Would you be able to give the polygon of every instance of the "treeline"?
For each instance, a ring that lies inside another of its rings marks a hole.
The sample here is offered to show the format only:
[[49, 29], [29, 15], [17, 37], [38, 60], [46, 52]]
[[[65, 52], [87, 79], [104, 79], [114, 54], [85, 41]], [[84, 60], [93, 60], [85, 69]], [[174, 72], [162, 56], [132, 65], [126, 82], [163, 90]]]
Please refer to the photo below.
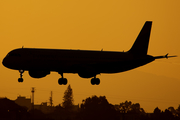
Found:
[[[93, 96], [83, 100], [79, 107], [76, 109], [74, 109], [74, 105], [73, 104], [60, 105], [55, 106], [52, 112], [46, 114], [41, 111], [36, 109], [34, 110], [29, 110], [29, 112], [26, 108], [19, 106], [12, 101], [6, 98], [0, 100], [0, 119], [5, 120], [162, 120], [180, 120], [180, 105], [176, 110], [172, 107], [170, 107], [164, 111], [161, 111], [158, 107], [154, 109], [154, 113], [146, 113], [143, 108], [141, 108], [139, 103], [132, 103], [131, 101], [127, 101], [123, 102], [118, 105], [113, 105], [109, 103], [105, 96]], [[70, 98], [68, 101], [71, 102]], [[6, 104], [4, 103], [8, 103], [8, 105]], [[68, 103], [67, 100], [66, 103]]]
[[78, 106], [74, 105], [73, 94], [72, 89], [69, 84], [67, 89], [64, 93], [63, 101], [62, 104], [60, 104], [54, 107], [50, 107], [50, 111], [52, 112], [46, 113], [46, 114], [41, 111], [36, 109], [34, 110], [29, 110], [26, 108], [18, 105], [13, 101], [10, 100], [6, 98], [4, 99], [0, 99], [0, 119], [5, 120], [162, 120], [180, 120], [180, 106], [176, 109], [175, 110], [173, 106], [168, 108], [164, 111], [161, 111], [157, 106], [154, 110], [153, 113], [146, 113], [144, 109], [140, 107], [140, 103], [132, 103], [131, 101], [127, 101], [123, 102], [118, 105], [113, 105], [109, 103], [105, 96], [99, 96], [99, 97], [95, 95], [82, 100], [82, 103]]
[[113, 105], [109, 103], [105, 96], [99, 96], [101, 97], [93, 96], [88, 98], [87, 98], [84, 100], [82, 102], [80, 106], [79, 110], [76, 114], [76, 117], [70, 119], [83, 120], [162, 120], [180, 120], [180, 105], [176, 110], [172, 107], [170, 107], [164, 111], [162, 111], [157, 107], [155, 108], [153, 113], [146, 113], [143, 108], [141, 108], [139, 103], [132, 103], [131, 101], [127, 101], [123, 102], [118, 105]]

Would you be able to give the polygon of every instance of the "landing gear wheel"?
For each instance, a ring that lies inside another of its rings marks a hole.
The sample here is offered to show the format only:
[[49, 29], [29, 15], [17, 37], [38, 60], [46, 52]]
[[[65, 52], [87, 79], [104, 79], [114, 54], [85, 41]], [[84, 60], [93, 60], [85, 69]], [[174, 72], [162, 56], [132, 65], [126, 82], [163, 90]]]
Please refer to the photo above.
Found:
[[94, 85], [96, 84], [95, 78], [92, 78], [91, 80], [91, 84]]
[[63, 78], [63, 85], [66, 85], [67, 83], [67, 79], [65, 78]]
[[23, 78], [19, 78], [18, 81], [19, 82], [23, 82]]
[[99, 85], [100, 83], [100, 79], [98, 78], [92, 78], [91, 80], [91, 84], [94, 85]]
[[59, 78], [58, 82], [60, 86], [61, 85], [66, 85], [67, 83], [67, 79], [65, 78]]
[[58, 81], [59, 85], [66, 85], [67, 83], [67, 79], [63, 77], [63, 72], [58, 72], [62, 77], [61, 79], [60, 77]]
[[62, 79], [63, 78], [59, 78], [58, 80], [58, 84], [61, 85], [63, 84]]
[[96, 78], [96, 85], [99, 85], [100, 83], [100, 79], [98, 78]]

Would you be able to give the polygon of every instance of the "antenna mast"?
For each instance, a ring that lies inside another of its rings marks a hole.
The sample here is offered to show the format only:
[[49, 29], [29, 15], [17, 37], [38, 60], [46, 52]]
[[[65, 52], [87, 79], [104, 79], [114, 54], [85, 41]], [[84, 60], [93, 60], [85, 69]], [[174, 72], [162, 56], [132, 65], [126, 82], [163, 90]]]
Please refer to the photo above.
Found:
[[49, 101], [51, 108], [53, 105], [53, 99], [52, 101], [53, 92], [51, 90], [51, 95], [49, 100], [50, 102]]
[[31, 91], [32, 93], [32, 110], [34, 110], [34, 96], [35, 88], [33, 86]]

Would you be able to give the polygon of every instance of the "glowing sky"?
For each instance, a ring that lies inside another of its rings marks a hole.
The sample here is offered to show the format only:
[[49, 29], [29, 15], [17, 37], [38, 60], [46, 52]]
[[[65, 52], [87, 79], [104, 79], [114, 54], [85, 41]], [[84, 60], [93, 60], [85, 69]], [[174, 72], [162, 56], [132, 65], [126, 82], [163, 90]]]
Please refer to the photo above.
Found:
[[[104, 51], [127, 51], [132, 45], [142, 27], [146, 21], [153, 21], [149, 47], [148, 54], [153, 55], [164, 55], [168, 53], [171, 55], [179, 55], [180, 51], [180, 14], [180, 0], [175, 0], [171, 1], [167, 0], [150, 0], [152, 1], [143, 0], [62, 0], [0, 0], [0, 59], [2, 60], [9, 51], [13, 49], [22, 47], [39, 48], [71, 49], [92, 50], [100, 50], [103, 48]], [[152, 112], [157, 105], [162, 110], [163, 110], [171, 106], [177, 108], [180, 103], [179, 89], [180, 81], [180, 57], [174, 58], [157, 60], [147, 65], [127, 72], [115, 74], [103, 74], [98, 76], [101, 80], [101, 84], [98, 86], [92, 86], [89, 79], [80, 78], [77, 74], [64, 74], [72, 88], [74, 93], [75, 104], [81, 103], [81, 100], [92, 95], [105, 95], [110, 103], [114, 104], [118, 104], [126, 100], [130, 100], [134, 103], [139, 103], [144, 108], [146, 112]], [[55, 105], [62, 102], [63, 94], [67, 87], [68, 86], [59, 86], [57, 82], [60, 75], [53, 72], [45, 78], [37, 79], [31, 78], [26, 71], [23, 76], [24, 80], [23, 84], [16, 81], [19, 77], [19, 72], [5, 68], [1, 63], [0, 66], [0, 83], [1, 97], [7, 97], [11, 99], [16, 99], [17, 95], [20, 95], [30, 97], [31, 93], [31, 87], [36, 87], [35, 98], [35, 103], [47, 102], [50, 96], [50, 91], [53, 91], [53, 99]]]

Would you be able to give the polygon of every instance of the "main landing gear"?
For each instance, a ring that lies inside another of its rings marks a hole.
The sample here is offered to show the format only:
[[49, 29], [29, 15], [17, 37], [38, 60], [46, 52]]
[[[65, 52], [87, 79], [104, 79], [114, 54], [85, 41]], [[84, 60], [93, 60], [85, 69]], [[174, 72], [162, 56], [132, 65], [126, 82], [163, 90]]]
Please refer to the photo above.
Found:
[[59, 73], [62, 77], [62, 78], [59, 78], [58, 81], [59, 85], [66, 85], [67, 84], [67, 80], [68, 79], [64, 78], [63, 79], [63, 73]]
[[19, 70], [20, 74], [20, 78], [18, 78], [18, 82], [23, 82], [23, 78], [22, 78], [24, 71], [25, 70]]
[[[62, 77], [58, 79], [59, 86], [60, 85], [66, 85], [68, 83], [67, 79], [63, 77], [63, 73], [62, 72], [58, 72], [61, 76]], [[94, 85], [99, 85], [100, 83], [100, 79], [98, 77], [97, 79], [95, 75], [91, 80], [91, 84]]]
[[96, 75], [95, 77], [91, 79], [91, 84], [94, 85], [99, 85], [100, 83], [100, 79], [98, 78], [96, 78]]

